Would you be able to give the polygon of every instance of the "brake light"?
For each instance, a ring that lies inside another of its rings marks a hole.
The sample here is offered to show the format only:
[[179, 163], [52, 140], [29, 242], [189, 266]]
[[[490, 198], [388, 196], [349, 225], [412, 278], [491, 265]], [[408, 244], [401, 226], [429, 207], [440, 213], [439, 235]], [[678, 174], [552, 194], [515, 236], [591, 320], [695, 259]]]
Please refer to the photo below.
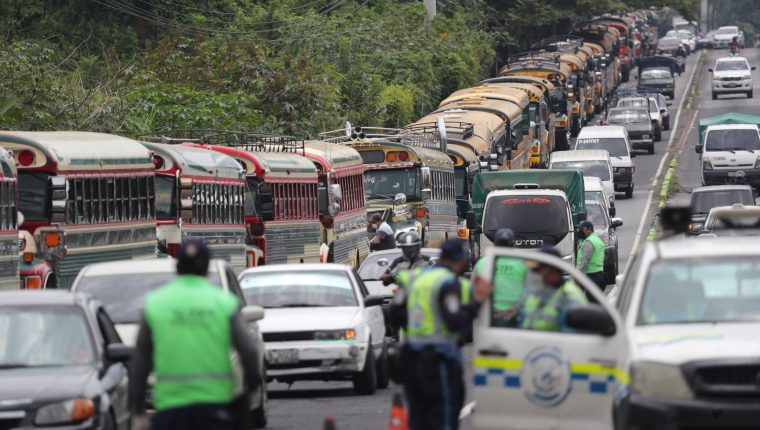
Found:
[[153, 159], [153, 164], [155, 169], [158, 170], [162, 168], [164, 164], [163, 158], [159, 156], [154, 156]]
[[388, 162], [392, 162], [396, 161], [397, 157], [397, 153], [395, 152], [388, 152], [386, 155], [386, 161]]
[[45, 243], [48, 248], [54, 248], [60, 245], [61, 243], [61, 237], [60, 233], [56, 232], [48, 232], [50, 233], [46, 233], [44, 237]]
[[35, 159], [35, 156], [33, 152], [29, 150], [24, 150], [19, 153], [18, 158], [18, 163], [22, 166], [27, 166], [32, 165]]
[[42, 287], [42, 280], [40, 276], [30, 276], [26, 278], [26, 289], [41, 289]]
[[321, 215], [320, 220], [323, 226], [327, 229], [332, 229], [334, 225], [334, 220], [332, 216], [328, 215]]
[[427, 212], [426, 208], [422, 207], [416, 209], [415, 214], [417, 218], [424, 218]]
[[34, 259], [34, 254], [30, 252], [24, 252], [22, 255], [22, 261], [25, 263], [31, 263]]
[[400, 161], [408, 161], [409, 158], [409, 154], [406, 152], [399, 152], [398, 155]]

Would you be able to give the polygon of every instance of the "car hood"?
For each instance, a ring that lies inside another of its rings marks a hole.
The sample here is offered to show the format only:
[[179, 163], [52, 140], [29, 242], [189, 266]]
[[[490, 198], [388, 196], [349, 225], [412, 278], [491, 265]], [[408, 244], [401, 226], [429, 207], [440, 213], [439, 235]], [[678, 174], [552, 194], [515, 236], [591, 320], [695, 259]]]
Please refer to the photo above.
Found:
[[633, 164], [631, 158], [628, 156], [621, 157], [617, 157], [611, 156], [611, 163], [613, 167], [631, 167]]
[[713, 76], [717, 78], [731, 77], [746, 78], [750, 78], [752, 74], [748, 71], [735, 71], [727, 70], [725, 71], [717, 71], [713, 72]]
[[122, 341], [126, 345], [131, 346], [135, 346], [136, 344], [137, 335], [139, 330], [139, 324], [135, 323], [124, 323], [120, 324], [115, 324], [115, 327]]
[[89, 365], [80, 366], [44, 367], [21, 368], [0, 370], [0, 408], [26, 405], [47, 400], [77, 397], [78, 396], [90, 396], [92, 388], [88, 389], [88, 385], [97, 384], [97, 369]]
[[714, 40], [722, 40], [720, 41], [727, 40], [732, 40], [734, 36], [735, 37], [738, 37], [738, 34], [729, 34], [725, 35], [716, 35], [714, 36]]
[[316, 308], [266, 308], [266, 317], [258, 322], [260, 331], [266, 333], [324, 330], [336, 330], [345, 329], [356, 326], [361, 317], [362, 307], [328, 307]]
[[760, 356], [760, 323], [711, 323], [709, 324], [677, 324], [655, 325], [636, 328], [634, 338], [638, 353], [638, 360], [652, 361], [678, 365], [688, 361], [727, 358], [756, 357]]

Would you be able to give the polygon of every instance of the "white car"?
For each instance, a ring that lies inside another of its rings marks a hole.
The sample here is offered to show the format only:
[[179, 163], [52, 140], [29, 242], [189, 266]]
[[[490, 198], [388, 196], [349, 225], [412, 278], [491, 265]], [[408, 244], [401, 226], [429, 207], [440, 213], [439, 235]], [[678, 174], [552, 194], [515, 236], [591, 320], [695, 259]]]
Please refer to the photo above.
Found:
[[624, 191], [627, 198], [633, 197], [634, 185], [635, 164], [632, 158], [635, 155], [631, 153], [631, 146], [627, 131], [624, 126], [587, 126], [582, 129], [576, 141], [574, 150], [587, 149], [601, 149], [605, 150], [609, 153], [613, 169], [613, 180], [615, 191]]
[[610, 196], [606, 188], [600, 179], [596, 177], [584, 177], [584, 188], [586, 200], [597, 200], [607, 205], [610, 217], [614, 217], [616, 214], [615, 202], [614, 197]]
[[735, 236], [738, 234], [749, 233], [745, 230], [752, 230], [755, 237], [760, 229], [760, 206], [750, 205], [746, 205], [739, 203], [728, 206], [721, 206], [712, 208], [709, 213], [700, 234], [707, 233], [719, 236]]
[[358, 394], [373, 394], [377, 388], [386, 388], [389, 384], [384, 318], [382, 310], [383, 297], [370, 295], [366, 287], [351, 266], [336, 264], [312, 264], [286, 265], [282, 264], [248, 269], [239, 275], [239, 282], [248, 302], [257, 304], [265, 308], [267, 317], [260, 324], [266, 348], [267, 378], [287, 383], [302, 380], [351, 380]]
[[565, 169], [578, 170], [583, 171], [584, 179], [594, 177], [599, 178], [604, 186], [605, 192], [609, 198], [607, 205], [614, 208], [615, 198], [615, 190], [613, 180], [613, 172], [612, 163], [608, 151], [604, 150], [576, 150], [574, 151], [561, 151], [552, 153], [550, 158], [549, 169], [552, 170]]
[[697, 40], [695, 36], [691, 32], [684, 30], [671, 30], [667, 32], [665, 37], [674, 37], [679, 39], [684, 47], [687, 53], [687, 55], [696, 50]]
[[755, 124], [723, 124], [708, 126], [704, 133], [703, 144], [695, 145], [695, 151], [702, 154], [701, 161], [702, 185], [748, 184], [756, 187], [760, 186], [760, 131]]
[[[135, 345], [145, 297], [148, 293], [172, 281], [176, 276], [176, 260], [169, 258], [159, 258], [142, 260], [125, 260], [93, 264], [84, 267], [79, 273], [72, 285], [72, 291], [85, 293], [90, 295], [103, 304], [119, 335], [125, 344], [131, 346]], [[256, 341], [256, 349], [259, 353], [259, 374], [264, 376], [266, 371], [264, 364], [264, 344], [259, 328], [265, 311], [260, 307], [249, 305], [238, 284], [236, 276], [228, 263], [220, 259], [212, 259], [209, 264], [208, 278], [211, 283], [236, 296], [244, 307], [241, 311], [251, 333], [251, 337]], [[266, 383], [262, 380], [259, 391], [251, 399], [251, 417], [255, 428], [264, 428], [267, 423], [266, 409], [267, 405]], [[242, 392], [242, 373], [239, 373], [237, 392]], [[238, 357], [234, 353], [231, 358], [235, 363]]]
[[743, 32], [739, 30], [738, 26], [725, 26], [717, 29], [714, 34], [713, 43], [713, 48], [727, 48], [730, 42], [736, 37], [739, 45], [742, 48], [744, 48], [745, 41]]
[[746, 94], [748, 98], [753, 98], [753, 92], [752, 71], [756, 69], [755, 65], [751, 67], [745, 57], [723, 57], [717, 59], [714, 67], [708, 70], [713, 74], [712, 81], [712, 99], [715, 100], [721, 94], [742, 93]]

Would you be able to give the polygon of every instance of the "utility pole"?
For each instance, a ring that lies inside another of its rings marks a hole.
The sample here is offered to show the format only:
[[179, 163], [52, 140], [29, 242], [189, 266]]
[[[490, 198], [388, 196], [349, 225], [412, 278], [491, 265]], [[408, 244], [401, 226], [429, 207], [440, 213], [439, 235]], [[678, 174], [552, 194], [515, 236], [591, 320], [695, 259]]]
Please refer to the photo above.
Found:
[[427, 14], [427, 19], [426, 21], [428, 25], [432, 22], [433, 19], [436, 15], [436, 0], [423, 0], [423, 2], [425, 6]]
[[709, 8], [708, 0], [701, 0], [700, 16], [699, 27], [702, 32], [707, 33], [710, 29], [708, 25], [708, 6]]

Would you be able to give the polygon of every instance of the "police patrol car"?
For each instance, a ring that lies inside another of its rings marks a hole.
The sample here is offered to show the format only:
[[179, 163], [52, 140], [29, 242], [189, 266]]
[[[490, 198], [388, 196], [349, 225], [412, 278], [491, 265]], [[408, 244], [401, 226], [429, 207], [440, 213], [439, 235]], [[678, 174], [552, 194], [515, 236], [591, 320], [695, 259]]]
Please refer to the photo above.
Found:
[[607, 302], [588, 279], [572, 267], [548, 256], [511, 249], [494, 248], [486, 256], [486, 273], [491, 273], [496, 258], [517, 258], [551, 264], [569, 274], [597, 303], [567, 310], [566, 323], [574, 332], [546, 332], [500, 327], [493, 322], [489, 306], [485, 306], [475, 326], [473, 392], [476, 403], [472, 417], [472, 429], [619, 429], [750, 428], [760, 422], [760, 295], [760, 251], [754, 238], [735, 238], [676, 239], [647, 244], [634, 258]]

